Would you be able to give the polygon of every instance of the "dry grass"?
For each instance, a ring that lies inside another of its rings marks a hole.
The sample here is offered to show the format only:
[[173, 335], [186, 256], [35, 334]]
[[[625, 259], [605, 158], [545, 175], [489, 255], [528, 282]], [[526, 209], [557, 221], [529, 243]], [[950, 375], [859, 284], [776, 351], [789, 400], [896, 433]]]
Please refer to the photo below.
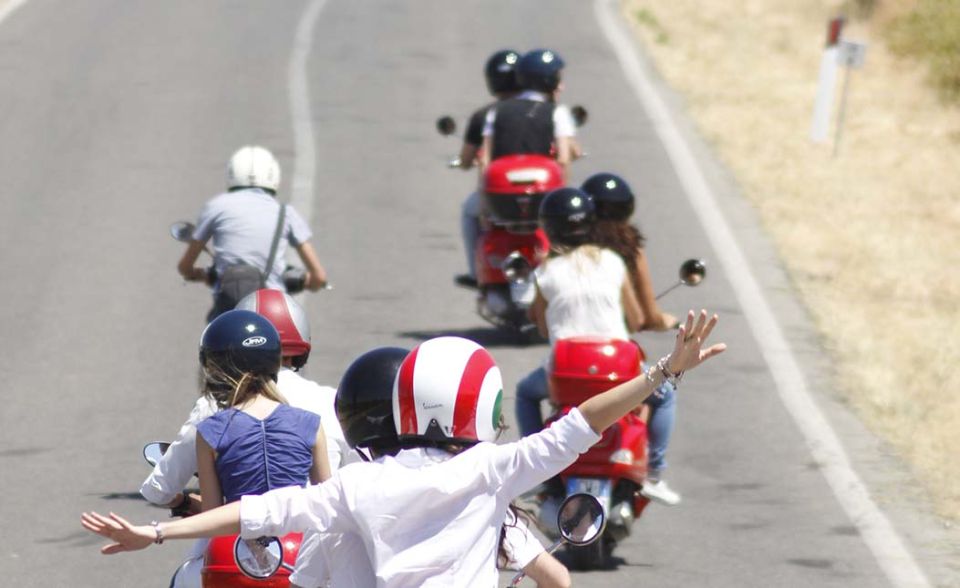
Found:
[[960, 265], [960, 173], [960, 112], [946, 108], [924, 82], [927, 72], [919, 63], [896, 57], [883, 46], [881, 31], [914, 4], [908, 0], [876, 7], [866, 21], [852, 22], [846, 37], [870, 42], [866, 68], [853, 74], [846, 127], [839, 157], [832, 159], [830, 146], [812, 145], [808, 137], [826, 21], [841, 9], [841, 3], [812, 0], [730, 0], [724, 2], [624, 0], [624, 8], [665, 78], [686, 97], [693, 118], [738, 178], [776, 242], [784, 262], [836, 358], [839, 388], [870, 426], [900, 450], [929, 489], [942, 514], [960, 520], [960, 462], [956, 458], [960, 441], [960, 355], [960, 273], [952, 271]]
[[955, 0], [920, 0], [909, 10], [904, 12], [891, 22], [888, 31], [892, 48], [901, 54], [920, 58], [929, 65], [931, 79], [945, 100], [955, 102], [960, 101], [960, 3]]

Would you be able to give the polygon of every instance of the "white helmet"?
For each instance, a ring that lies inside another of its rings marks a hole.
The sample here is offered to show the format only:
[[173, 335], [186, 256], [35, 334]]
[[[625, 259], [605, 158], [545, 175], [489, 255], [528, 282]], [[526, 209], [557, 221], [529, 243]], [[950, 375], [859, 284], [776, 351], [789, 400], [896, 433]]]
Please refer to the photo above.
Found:
[[438, 337], [424, 342], [414, 348], [402, 363], [394, 384], [393, 399], [393, 411], [396, 430], [401, 441], [423, 441], [425, 445], [460, 444], [474, 444], [481, 441], [494, 441], [499, 433], [502, 397], [502, 376], [489, 352], [475, 342], [460, 337]]
[[244, 187], [257, 187], [277, 192], [280, 182], [280, 168], [278, 162], [271, 152], [264, 148], [257, 146], [244, 146], [235, 152], [230, 159], [227, 170], [227, 185], [228, 189]]

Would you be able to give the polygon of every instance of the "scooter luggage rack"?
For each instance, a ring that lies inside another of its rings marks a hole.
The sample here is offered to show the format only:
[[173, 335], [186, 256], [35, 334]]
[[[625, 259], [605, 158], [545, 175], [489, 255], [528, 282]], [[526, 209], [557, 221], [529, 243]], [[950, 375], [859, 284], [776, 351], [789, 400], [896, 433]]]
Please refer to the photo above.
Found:
[[491, 162], [484, 174], [482, 185], [481, 200], [484, 213], [500, 226], [516, 227], [520, 231], [528, 224], [536, 228], [540, 203], [547, 192], [563, 186], [563, 170], [554, 159], [540, 155], [520, 154], [502, 157]]
[[531, 234], [536, 232], [539, 226], [538, 221], [504, 219], [493, 215], [487, 214], [485, 221], [493, 227], [501, 228], [509, 232], [516, 234]]
[[620, 383], [638, 376], [641, 371], [640, 365], [644, 358], [643, 350], [634, 341], [597, 337], [575, 337], [557, 341], [551, 354], [550, 387], [551, 400], [557, 405], [566, 406], [576, 405], [611, 388]]

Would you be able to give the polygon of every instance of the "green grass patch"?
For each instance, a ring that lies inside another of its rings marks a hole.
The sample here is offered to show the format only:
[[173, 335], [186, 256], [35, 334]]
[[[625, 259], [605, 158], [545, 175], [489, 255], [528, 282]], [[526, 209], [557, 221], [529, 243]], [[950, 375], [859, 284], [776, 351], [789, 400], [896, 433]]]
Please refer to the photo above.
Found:
[[654, 39], [656, 43], [663, 45], [669, 43], [669, 35], [654, 14], [645, 8], [641, 8], [635, 11], [634, 15], [638, 23], [647, 28], [654, 34]]
[[912, 10], [896, 19], [891, 23], [888, 30], [891, 46], [899, 54], [920, 58], [930, 66], [931, 81], [946, 100], [956, 103], [960, 101], [960, 0], [919, 0]]

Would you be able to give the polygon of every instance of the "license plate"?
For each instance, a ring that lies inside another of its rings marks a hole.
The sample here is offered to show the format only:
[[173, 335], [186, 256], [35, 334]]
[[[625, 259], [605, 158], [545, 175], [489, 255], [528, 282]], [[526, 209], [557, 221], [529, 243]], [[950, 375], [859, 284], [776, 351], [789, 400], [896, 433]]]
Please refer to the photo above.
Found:
[[533, 279], [520, 282], [514, 282], [510, 284], [511, 297], [515, 304], [522, 307], [529, 307], [532, 303], [535, 297], [535, 288]]
[[612, 485], [610, 479], [600, 478], [582, 478], [572, 477], [567, 480], [567, 495], [578, 493], [586, 493], [596, 497], [600, 500], [605, 512], [609, 512], [610, 501], [612, 494]]

